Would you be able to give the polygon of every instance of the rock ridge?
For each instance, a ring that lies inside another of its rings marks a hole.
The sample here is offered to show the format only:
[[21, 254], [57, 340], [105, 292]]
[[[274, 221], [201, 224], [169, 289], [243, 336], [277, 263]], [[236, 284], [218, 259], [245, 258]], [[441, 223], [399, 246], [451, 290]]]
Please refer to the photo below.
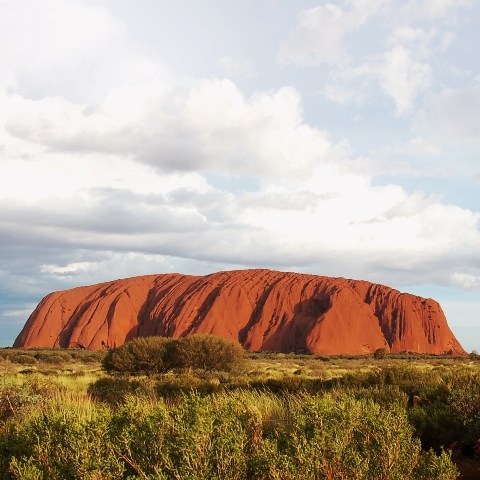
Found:
[[140, 276], [50, 293], [39, 303], [15, 341], [14, 347], [51, 347], [96, 349], [118, 346], [135, 337], [156, 335], [177, 337], [198, 333], [214, 334], [239, 341], [248, 351], [271, 351], [322, 354], [326, 355], [371, 353], [381, 347], [395, 353], [405, 351], [434, 354], [466, 354], [448, 326], [445, 316], [437, 301], [398, 291], [386, 286], [365, 281], [262, 269], [217, 272], [203, 276], [184, 275], [175, 273]]

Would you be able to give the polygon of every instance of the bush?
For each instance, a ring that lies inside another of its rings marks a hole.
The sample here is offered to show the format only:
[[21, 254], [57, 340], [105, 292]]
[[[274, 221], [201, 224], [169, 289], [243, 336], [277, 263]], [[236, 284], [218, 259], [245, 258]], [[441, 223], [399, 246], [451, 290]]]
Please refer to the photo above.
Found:
[[87, 391], [93, 400], [104, 402], [111, 405], [118, 405], [124, 403], [126, 398], [131, 395], [152, 396], [156, 396], [152, 386], [148, 382], [144, 381], [132, 380], [128, 378], [109, 378], [100, 378], [89, 386]]
[[244, 357], [244, 351], [238, 343], [231, 340], [216, 336], [210, 335], [192, 335], [175, 340], [172, 349], [172, 357], [173, 365], [178, 368], [185, 368], [200, 369], [208, 371], [229, 371]]
[[140, 337], [127, 342], [121, 346], [108, 351], [102, 362], [103, 368], [108, 372], [117, 372], [129, 374], [139, 374], [146, 373], [151, 374], [167, 372], [171, 367], [170, 359], [171, 355], [168, 351], [171, 346], [171, 341], [163, 337]]
[[462, 448], [470, 448], [480, 436], [480, 375], [465, 371], [459, 371], [450, 375], [444, 374], [443, 383], [436, 386], [430, 385], [420, 393], [422, 403], [409, 410], [410, 421], [415, 428], [417, 435], [421, 438], [423, 447], [438, 449], [454, 444]]
[[106, 350], [93, 350], [77, 348], [78, 349], [69, 349], [68, 354], [72, 357], [73, 361], [84, 363], [91, 363], [98, 362], [100, 363], [103, 359], [107, 352]]
[[110, 424], [111, 414], [109, 410], [99, 407], [82, 415], [74, 409], [68, 409], [47, 404], [36, 414], [28, 416], [20, 423], [11, 422], [6, 424], [0, 435], [0, 477], [5, 480], [98, 480], [114, 480], [123, 478], [125, 468], [124, 463], [115, 453], [114, 446], [109, 443], [106, 434]]
[[290, 472], [289, 478], [322, 478], [389, 479], [407, 479], [440, 478], [452, 480], [456, 478], [456, 470], [448, 456], [423, 455], [419, 441], [415, 439], [404, 408], [397, 403], [386, 406], [381, 406], [370, 399], [355, 399], [346, 394], [332, 396], [328, 395], [321, 398], [307, 396], [296, 413], [292, 431], [284, 433], [285, 451], [283, 457], [285, 463], [279, 471]]
[[31, 365], [37, 363], [37, 359], [33, 356], [28, 354], [21, 353], [18, 353], [11, 355], [8, 357], [12, 363], [20, 364], [25, 365]]
[[192, 369], [200, 369], [208, 371], [230, 371], [243, 357], [244, 352], [241, 346], [234, 341], [211, 335], [194, 335], [177, 339], [168, 339], [164, 337], [156, 337], [136, 338], [115, 349], [109, 350], [103, 360], [102, 364], [105, 370], [110, 373], [117, 372], [128, 374], [152, 374], [165, 373], [173, 368]]
[[384, 359], [389, 353], [389, 351], [385, 348], [380, 348], [376, 349], [373, 355], [375, 359]]
[[[435, 455], [431, 452], [422, 452], [419, 441], [415, 439], [404, 409], [397, 404], [381, 407], [370, 400], [356, 400], [347, 395], [318, 397], [309, 395], [288, 396], [281, 402], [270, 394], [255, 394], [239, 391], [232, 395], [215, 395], [202, 398], [194, 393], [170, 405], [162, 401], [150, 404], [132, 397], [115, 412], [109, 429], [110, 443], [117, 446], [119, 456], [125, 460], [129, 478], [187, 478], [191, 480], [216, 479], [228, 480], [249, 478], [253, 480], [280, 479], [284, 480], [344, 478], [360, 480], [434, 480], [454, 480], [458, 474], [448, 454]], [[275, 412], [282, 415], [272, 417]]]
[[0, 385], [0, 423], [13, 416], [19, 415], [22, 408], [31, 405], [40, 405], [43, 399], [41, 393], [36, 384], [31, 383], [18, 385], [14, 384], [10, 385]]
[[[415, 438], [403, 404], [395, 402], [381, 405], [369, 398], [365, 390], [360, 398], [338, 391], [321, 396], [303, 393], [275, 395], [266, 393], [238, 390], [232, 393], [218, 393], [203, 397], [194, 392], [172, 401], [156, 400], [135, 391], [135, 396], [127, 394], [123, 403], [111, 407], [94, 403], [69, 403], [67, 397], [45, 400], [41, 404], [8, 419], [0, 429], [0, 478], [7, 480], [47, 479], [52, 480], [131, 480], [138, 479], [241, 480], [353, 479], [358, 480], [455, 480], [457, 473], [449, 455], [422, 451], [419, 440]], [[106, 387], [116, 385], [128, 390], [146, 379], [107, 378]]]
[[72, 361], [72, 357], [67, 351], [59, 349], [51, 349], [46, 350], [40, 350], [35, 352], [35, 357], [40, 361], [47, 363], [57, 364], [70, 362]]

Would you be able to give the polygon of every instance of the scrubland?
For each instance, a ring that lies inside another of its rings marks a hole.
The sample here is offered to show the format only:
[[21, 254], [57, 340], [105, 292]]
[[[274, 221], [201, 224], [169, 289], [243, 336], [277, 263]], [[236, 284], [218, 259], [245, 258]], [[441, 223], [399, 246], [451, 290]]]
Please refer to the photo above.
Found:
[[407, 354], [376, 359], [372, 356], [354, 357], [322, 357], [268, 353], [246, 355], [225, 368], [217, 370], [179, 363], [163, 366], [157, 371], [121, 372], [112, 367], [112, 353], [77, 350], [24, 350], [2, 349], [0, 356], [0, 479], [89, 479], [252, 479], [277, 480], [310, 479], [380, 480], [480, 478], [480, 465], [475, 442], [480, 436], [480, 362], [476, 356], [462, 358], [432, 357]]

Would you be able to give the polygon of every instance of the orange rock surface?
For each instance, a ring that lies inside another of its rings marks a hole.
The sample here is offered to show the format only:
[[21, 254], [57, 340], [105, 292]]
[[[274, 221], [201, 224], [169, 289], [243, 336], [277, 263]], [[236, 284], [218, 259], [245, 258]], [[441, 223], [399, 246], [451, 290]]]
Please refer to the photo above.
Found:
[[155, 335], [178, 337], [196, 333], [214, 334], [237, 340], [250, 351], [309, 352], [316, 354], [355, 354], [370, 353], [379, 348], [386, 348], [392, 352], [406, 351], [437, 354], [450, 352], [458, 354], [465, 353], [450, 329], [440, 306], [436, 301], [400, 292], [386, 286], [356, 280], [265, 270], [242, 270], [222, 272], [201, 276], [170, 274], [151, 275], [118, 280], [49, 294], [38, 305], [14, 343], [15, 347], [53, 347], [98, 349], [117, 346], [134, 337]]

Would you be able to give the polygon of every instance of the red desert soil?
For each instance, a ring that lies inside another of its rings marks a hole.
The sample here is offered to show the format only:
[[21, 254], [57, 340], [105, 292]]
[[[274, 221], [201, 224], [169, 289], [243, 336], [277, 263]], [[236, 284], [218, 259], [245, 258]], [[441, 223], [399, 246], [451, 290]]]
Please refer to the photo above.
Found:
[[118, 280], [49, 294], [38, 305], [14, 343], [14, 347], [83, 347], [91, 349], [117, 346], [134, 337], [156, 335], [176, 337], [197, 333], [214, 334], [237, 340], [250, 351], [310, 352], [316, 354], [360, 354], [373, 352], [379, 348], [386, 348], [392, 352], [408, 351], [435, 354], [450, 353], [465, 354], [449, 327], [441, 307], [436, 301], [401, 292], [385, 286], [363, 281], [258, 269], [221, 272], [203, 276], [172, 274], [151, 275]]

